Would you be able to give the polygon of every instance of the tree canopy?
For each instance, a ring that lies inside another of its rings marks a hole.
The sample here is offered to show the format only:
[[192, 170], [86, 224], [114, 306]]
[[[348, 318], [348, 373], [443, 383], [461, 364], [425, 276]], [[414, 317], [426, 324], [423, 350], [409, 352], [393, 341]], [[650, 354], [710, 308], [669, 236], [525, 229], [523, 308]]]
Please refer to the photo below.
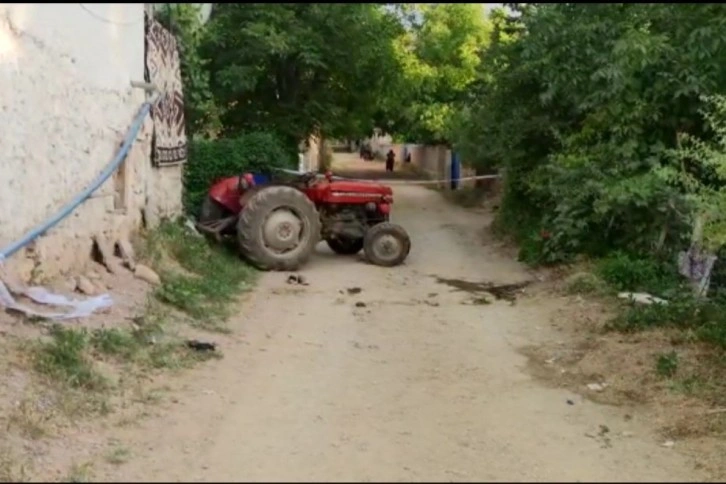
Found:
[[713, 95], [721, 95], [726, 84], [725, 49], [726, 7], [717, 4], [519, 4], [511, 6], [517, 16], [494, 12], [491, 44], [483, 54], [474, 100], [458, 119], [455, 140], [469, 161], [483, 166], [507, 169], [507, 187], [501, 222], [536, 233], [543, 228], [554, 235], [541, 246], [543, 258], [555, 261], [581, 251], [598, 253], [612, 246], [647, 251], [682, 246], [695, 214], [708, 212], [703, 195], [721, 184], [725, 170], [714, 167], [714, 153], [685, 147], [718, 140], [718, 126], [723, 119], [709, 114], [721, 105]]
[[361, 137], [370, 134], [382, 97], [396, 71], [396, 60], [393, 39], [400, 35], [402, 27], [394, 13], [376, 4], [309, 4], [254, 3], [250, 4], [215, 4], [210, 19], [204, 27], [205, 39], [196, 47], [198, 55], [205, 60], [203, 73], [208, 76], [208, 91], [216, 104], [223, 133], [229, 135], [273, 127], [284, 136], [298, 140], [318, 131], [328, 136]]
[[[582, 252], [599, 253], [610, 247], [659, 252], [682, 245], [696, 216], [707, 217], [706, 236], [719, 241], [721, 187], [726, 173], [722, 165], [723, 98], [726, 81], [726, 8], [720, 4], [508, 4], [485, 15], [482, 4], [217, 4], [203, 29], [181, 15], [186, 6], [173, 6], [167, 23], [180, 34], [190, 130], [201, 135], [234, 136], [247, 132], [272, 131], [296, 143], [313, 133], [342, 138], [364, 138], [375, 126], [408, 142], [448, 144], [461, 153], [465, 162], [482, 170], [501, 170], [506, 173], [505, 197], [499, 219], [501, 228], [510, 227], [539, 259], [554, 261]], [[543, 230], [552, 236], [543, 241], [538, 235]]]

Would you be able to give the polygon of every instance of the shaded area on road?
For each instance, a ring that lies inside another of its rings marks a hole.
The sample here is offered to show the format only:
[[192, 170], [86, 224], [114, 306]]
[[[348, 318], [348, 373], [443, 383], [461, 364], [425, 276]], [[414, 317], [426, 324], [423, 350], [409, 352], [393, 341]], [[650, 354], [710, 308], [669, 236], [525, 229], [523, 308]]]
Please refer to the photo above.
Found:
[[343, 177], [367, 180], [425, 180], [429, 178], [424, 173], [416, 171], [412, 165], [397, 161], [393, 172], [385, 172], [385, 162], [376, 160], [370, 161], [365, 161], [359, 158], [358, 153], [337, 153], [332, 168], [334, 175]]

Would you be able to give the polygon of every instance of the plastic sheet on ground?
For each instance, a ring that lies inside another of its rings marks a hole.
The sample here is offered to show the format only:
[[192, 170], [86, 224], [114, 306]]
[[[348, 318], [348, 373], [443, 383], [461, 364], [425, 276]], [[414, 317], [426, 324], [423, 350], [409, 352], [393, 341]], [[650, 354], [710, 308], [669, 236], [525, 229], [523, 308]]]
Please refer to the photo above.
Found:
[[72, 308], [67, 312], [41, 312], [18, 302], [12, 295], [5, 284], [0, 279], [0, 305], [12, 310], [21, 312], [29, 316], [33, 316], [53, 320], [64, 320], [82, 318], [87, 317], [99, 310], [110, 307], [113, 304], [110, 295], [106, 294], [85, 299], [71, 299], [62, 295], [54, 294], [41, 287], [31, 287], [24, 290], [23, 294], [35, 302], [41, 304], [47, 305], [62, 306]]

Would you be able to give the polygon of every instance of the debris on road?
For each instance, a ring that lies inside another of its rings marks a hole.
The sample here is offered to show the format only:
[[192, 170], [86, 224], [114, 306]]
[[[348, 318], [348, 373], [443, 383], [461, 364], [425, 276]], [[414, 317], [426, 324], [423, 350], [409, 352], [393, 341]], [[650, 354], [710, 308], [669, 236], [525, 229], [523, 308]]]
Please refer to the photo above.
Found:
[[10, 286], [16, 291], [16, 295], [26, 297], [38, 304], [65, 307], [71, 310], [65, 313], [43, 313], [20, 303], [15, 299], [4, 283], [4, 276], [8, 275], [0, 263], [0, 305], [8, 310], [20, 312], [26, 315], [45, 319], [62, 320], [77, 319], [90, 316], [94, 312], [103, 310], [112, 306], [112, 301], [108, 293], [82, 300], [70, 299], [62, 295], [52, 293], [41, 287], [26, 287], [15, 280], [11, 280]]
[[186, 340], [186, 346], [191, 349], [198, 351], [216, 351], [216, 347], [217, 347], [216, 343], [212, 343], [195, 340]]
[[608, 448], [612, 447], [611, 440], [609, 436], [610, 430], [608, 426], [601, 424], [597, 433], [590, 433], [592, 432], [585, 433], [585, 436], [593, 439], [601, 443], [601, 448]]
[[475, 297], [477, 298], [473, 298], [470, 302], [470, 304], [475, 305], [486, 305], [491, 304], [491, 302], [488, 298], [484, 297]]
[[675, 442], [671, 440], [667, 440], [661, 444], [663, 447], [670, 448], [674, 447], [675, 443]]
[[668, 304], [668, 301], [651, 295], [647, 293], [620, 292], [617, 298], [630, 300], [636, 303], [649, 305], [654, 304]]
[[352, 341], [352, 346], [357, 349], [363, 349], [376, 350], [380, 349], [378, 345], [372, 344], [364, 345], [356, 341]]
[[608, 386], [607, 383], [590, 383], [585, 386], [590, 390], [596, 392], [602, 392]]
[[295, 284], [307, 286], [308, 282], [306, 281], [302, 275], [296, 274], [292, 274], [288, 276], [287, 281], [288, 284]]
[[363, 302], [360, 301], [355, 303], [355, 307], [362, 308], [368, 306]]
[[358, 294], [362, 292], [362, 289], [359, 287], [350, 287], [352, 288], [347, 288], [346, 292], [347, 290], [348, 295], [354, 295]]

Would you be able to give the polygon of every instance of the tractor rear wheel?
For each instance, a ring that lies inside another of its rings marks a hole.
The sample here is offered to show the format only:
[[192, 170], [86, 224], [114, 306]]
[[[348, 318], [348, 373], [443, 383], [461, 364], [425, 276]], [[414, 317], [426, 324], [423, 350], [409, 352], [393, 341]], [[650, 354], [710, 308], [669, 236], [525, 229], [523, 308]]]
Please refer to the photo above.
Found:
[[355, 255], [362, 249], [364, 244], [362, 238], [344, 238], [340, 237], [338, 238], [331, 238], [326, 240], [328, 245], [336, 254], [343, 255]]
[[401, 264], [406, 258], [410, 252], [411, 244], [410, 238], [406, 231], [399, 225], [387, 222], [383, 222], [371, 227], [366, 233], [364, 240], [364, 252], [367, 259], [373, 264], [385, 267], [392, 267]]
[[304, 264], [310, 257], [320, 237], [321, 225], [319, 215], [314, 205], [303, 192], [289, 186], [270, 186], [260, 190], [247, 200], [239, 217], [237, 230], [241, 253], [255, 266], [264, 270], [292, 271]]

